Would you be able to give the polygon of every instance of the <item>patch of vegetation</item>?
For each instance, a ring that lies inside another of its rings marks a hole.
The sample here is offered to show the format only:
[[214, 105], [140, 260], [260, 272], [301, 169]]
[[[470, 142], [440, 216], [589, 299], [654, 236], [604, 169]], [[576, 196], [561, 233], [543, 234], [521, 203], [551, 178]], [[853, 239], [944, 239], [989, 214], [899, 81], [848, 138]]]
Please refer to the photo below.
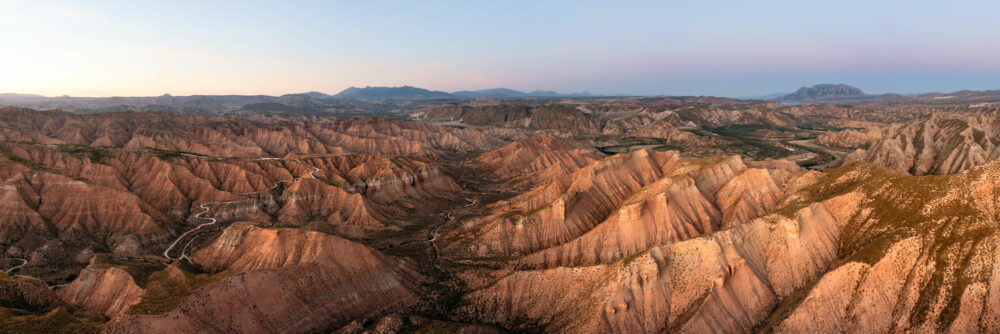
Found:
[[682, 146], [670, 144], [665, 144], [654, 147], [653, 150], [658, 151], [668, 151], [673, 150], [680, 151], [684, 149]]
[[706, 130], [713, 133], [724, 136], [737, 137], [745, 137], [756, 136], [756, 132], [760, 130], [766, 130], [786, 132], [798, 132], [799, 130], [792, 128], [783, 127], [766, 124], [731, 124], [720, 127], [708, 128]]
[[[804, 286], [794, 291], [779, 302], [764, 321], [760, 322], [757, 327], [753, 332], [765, 334], [773, 333], [775, 328], [779, 325], [792, 314], [811, 292], [824, 276], [820, 275]], [[835, 267], [831, 266], [831, 268], [828, 272], [835, 270]]]
[[[45, 305], [37, 305], [26, 299], [27, 297], [20, 293], [12, 293], [4, 295], [0, 295], [0, 309], [5, 308], [10, 308], [32, 312], [37, 312], [44, 311], [48, 309]], [[43, 284], [37, 280], [24, 278], [12, 278], [0, 270], [0, 292], [5, 291], [10, 291], [19, 289], [15, 285], [19, 282], [25, 282], [29, 284], [44, 288]]]
[[712, 293], [711, 289], [707, 290], [701, 295], [686, 309], [679, 315], [676, 321], [671, 324], [666, 332], [672, 333], [676, 333], [681, 331], [682, 326], [688, 322], [700, 309], [705, 300]]
[[[882, 168], [868, 163], [852, 162], [831, 171], [815, 184], [802, 189], [803, 199], [775, 212], [790, 217], [802, 207], [853, 191], [863, 193], [862, 212], [871, 212], [853, 217], [842, 230], [839, 253], [840, 263], [857, 262], [873, 265], [882, 261], [894, 244], [911, 237], [918, 237], [925, 252], [916, 264], [933, 264], [934, 268], [915, 302], [910, 324], [915, 327], [929, 324], [940, 331], [946, 329], [957, 316], [963, 293], [968, 286], [975, 283], [988, 283], [990, 267], [977, 266], [973, 261], [974, 250], [982, 248], [980, 244], [997, 234], [997, 229], [976, 205], [970, 194], [963, 193], [955, 188], [965, 186], [976, 177], [976, 169], [971, 170], [968, 175], [936, 176], [915, 176], [889, 172]], [[934, 310], [942, 299], [947, 304], [942, 313], [936, 315]]]
[[462, 328], [465, 327], [464, 325], [459, 323], [453, 322], [449, 322], [433, 320], [428, 324], [416, 329], [412, 332], [415, 334], [425, 334], [448, 333], [461, 333]]
[[175, 308], [185, 298], [198, 288], [231, 276], [231, 272], [224, 272], [213, 274], [200, 272], [197, 268], [179, 262], [167, 268], [149, 275], [145, 290], [140, 302], [130, 308], [126, 313], [131, 314], [160, 314]]
[[55, 309], [47, 313], [41, 315], [28, 313], [12, 309], [0, 308], [0, 332], [9, 333], [99, 333], [101, 329], [101, 325], [93, 322], [79, 319], [61, 308]]
[[864, 130], [864, 128], [844, 127], [831, 126], [820, 123], [812, 124], [798, 125], [798, 128], [803, 130], [820, 131], [827, 131], [834, 132], [846, 130], [850, 129], [853, 130]]
[[[666, 143], [666, 139], [654, 137], [626, 137], [618, 140], [616, 145], [597, 147], [598, 150], [605, 154], [610, 155], [632, 152], [632, 147], [637, 146], [645, 146], [660, 145], [651, 149], [655, 150], [659, 147], [674, 147]], [[669, 149], [660, 149], [664, 151]], [[680, 149], [679, 147], [675, 149]]]
[[197, 156], [201, 156], [201, 155], [189, 152], [183, 151], [171, 150], [167, 150], [156, 148], [149, 147], [149, 150], [153, 153], [161, 160], [167, 161], [176, 158], [180, 157], [185, 154], [193, 155]]
[[148, 285], [150, 276], [154, 273], [159, 271], [165, 268], [163, 264], [148, 262], [140, 260], [126, 259], [115, 256], [112, 254], [103, 253], [97, 254], [93, 262], [92, 267], [97, 268], [109, 268], [114, 267], [126, 271], [133, 279], [133, 280], [139, 287], [144, 288]]
[[817, 155], [817, 157], [798, 164], [804, 168], [808, 168], [823, 165], [832, 162], [836, 160], [835, 156], [822, 150], [806, 146], [789, 143], [786, 143], [786, 145], [793, 147], [797, 149], [807, 151], [813, 153]]
[[519, 211], [515, 210], [506, 212], [499, 217], [501, 219], [514, 217], [515, 216], [525, 217], [529, 217], [551, 206], [551, 202], [550, 204], [543, 205], [531, 210], [525, 212], [523, 211]]
[[725, 142], [725, 144], [719, 145], [716, 148], [730, 153], [743, 155], [754, 159], [777, 158], [783, 157], [787, 155], [788, 151], [758, 136], [754, 131], [763, 130], [788, 131], [792, 132], [796, 130], [768, 125], [726, 125], [728, 126], [706, 129], [706, 130], [717, 135], [717, 138]]
[[62, 152], [73, 155], [83, 154], [87, 155], [91, 162], [97, 164], [106, 164], [105, 159], [109, 158], [114, 155], [110, 151], [114, 148], [105, 146], [97, 147], [85, 145], [73, 144], [57, 144], [58, 147]]
[[622, 264], [627, 265], [649, 252], [650, 248], [648, 248], [644, 250], [630, 255], [628, 257], [624, 258]]

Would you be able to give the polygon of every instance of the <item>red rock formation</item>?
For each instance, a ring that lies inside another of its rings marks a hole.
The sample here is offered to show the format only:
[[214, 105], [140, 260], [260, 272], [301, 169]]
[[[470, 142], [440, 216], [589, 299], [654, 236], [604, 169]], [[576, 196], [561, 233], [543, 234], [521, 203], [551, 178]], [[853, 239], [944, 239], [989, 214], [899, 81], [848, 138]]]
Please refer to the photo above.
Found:
[[[213, 218], [224, 224], [239, 220], [273, 222], [288, 226], [300, 226], [357, 237], [385, 230], [395, 230], [409, 222], [398, 216], [425, 200], [456, 197], [461, 191], [455, 181], [426, 157], [392, 157], [368, 155], [351, 155], [305, 158], [238, 160], [224, 160], [153, 152], [79, 146], [57, 146], [8, 142], [0, 144], [0, 175], [4, 176], [0, 189], [0, 222], [5, 228], [0, 231], [0, 240], [20, 247], [23, 258], [46, 242], [60, 238], [74, 243], [50, 245], [46, 257], [69, 258], [88, 247], [106, 247], [119, 254], [138, 257], [152, 254], [146, 249], [166, 248], [178, 236]], [[106, 243], [98, 245], [93, 244], [95, 235]], [[187, 240], [180, 240], [181, 249], [187, 244]], [[188, 227], [177, 223], [188, 220]], [[180, 256], [179, 248], [171, 255]]]
[[[28, 261], [13, 272], [60, 283], [79, 273], [71, 284], [53, 291], [30, 279], [0, 279], [0, 332], [15, 318], [26, 324], [58, 320], [86, 327], [87, 309], [110, 319], [107, 332], [312, 332], [380, 330], [485, 329], [471, 324], [495, 324], [507, 330], [541, 332], [1000, 332], [1000, 234], [1000, 163], [987, 161], [993, 151], [992, 117], [949, 119], [936, 116], [886, 128], [886, 136], [850, 157], [879, 162], [901, 172], [955, 174], [947, 176], [913, 176], [890, 172], [866, 162], [852, 162], [826, 172], [804, 171], [779, 160], [746, 163], [739, 157], [690, 159], [673, 152], [638, 151], [605, 157], [580, 142], [543, 134], [499, 147], [522, 131], [496, 128], [458, 129], [380, 118], [304, 122], [135, 113], [96, 116], [6, 109], [0, 112], [0, 244], [7, 255]], [[571, 108], [574, 119], [596, 133], [670, 135], [676, 126], [743, 123], [788, 126], [846, 112], [837, 106], [694, 105], [666, 102], [673, 111], [650, 110], [643, 101], [639, 112]], [[521, 114], [512, 124], [527, 129], [559, 118]], [[118, 253], [124, 264], [94, 264], [80, 272], [90, 257]], [[187, 257], [166, 267], [155, 262], [170, 243], [178, 245], [169, 258]], [[829, 139], [847, 143], [854, 134], [843, 132]], [[480, 150], [487, 152], [461, 164], [452, 152], [463, 159]], [[217, 157], [191, 156], [174, 150], [200, 152]], [[378, 245], [383, 252], [344, 237]], [[893, 120], [867, 113], [873, 121]]]
[[834, 132], [827, 132], [816, 137], [816, 143], [825, 146], [852, 149], [864, 149], [882, 137], [881, 131], [876, 128], [870, 128], [863, 130], [855, 130], [851, 129]]
[[746, 161], [746, 164], [750, 167], [754, 168], [769, 169], [780, 169], [785, 170], [791, 173], [796, 173], [804, 171], [800, 166], [793, 162], [788, 160], [782, 159], [764, 159], [766, 160], [754, 161]]
[[114, 267], [95, 267], [91, 266], [81, 271], [80, 276], [67, 286], [57, 291], [58, 296], [66, 302], [77, 305], [104, 315], [110, 318], [115, 318], [122, 314], [130, 307], [140, 301], [143, 290], [135, 284], [134, 280], [125, 270]]
[[617, 155], [595, 163], [572, 174], [507, 201], [494, 204], [490, 216], [466, 222], [447, 239], [454, 242], [446, 246], [446, 252], [473, 254], [480, 257], [522, 257], [520, 264], [535, 267], [594, 264], [613, 261], [655, 245], [682, 240], [709, 233], [750, 220], [777, 206], [785, 196], [777, 180], [766, 170], [747, 169], [738, 157], [704, 161], [679, 159], [675, 152], [638, 151], [625, 155]]
[[519, 140], [498, 149], [480, 155], [469, 163], [473, 167], [487, 171], [494, 179], [510, 181], [526, 181], [528, 186], [546, 183], [571, 173], [604, 157], [600, 152], [579, 142], [548, 135], [539, 135]]
[[217, 157], [259, 158], [266, 157], [283, 157], [293, 154], [336, 154], [349, 153], [390, 154], [433, 154], [438, 152], [475, 150], [503, 145], [504, 140], [520, 137], [519, 131], [504, 129], [459, 129], [422, 124], [390, 118], [371, 118], [337, 119], [309, 123], [289, 121], [281, 124], [273, 124], [230, 117], [209, 117], [163, 113], [141, 113], [133, 112], [80, 115], [54, 111], [37, 111], [7, 107], [0, 110], [0, 140], [13, 141], [25, 141], [49, 144], [61, 143], [94, 146], [110, 146], [128, 149], [152, 148], [188, 152]]
[[625, 137], [648, 137], [665, 139], [669, 143], [678, 143], [693, 142], [698, 140], [697, 136], [692, 133], [678, 129], [675, 125], [663, 120], [661, 120], [650, 124], [630, 130], [625, 133]]
[[863, 160], [881, 165], [892, 171], [910, 173], [914, 175], [936, 174], [941, 175], [957, 173], [988, 161], [996, 159], [1000, 156], [996, 143], [1000, 137], [1000, 120], [994, 117], [979, 116], [965, 117], [949, 117], [936, 114], [911, 122], [892, 125], [883, 130], [882, 138], [872, 143], [868, 149], [852, 156], [852, 159]]
[[61, 236], [80, 235], [106, 238], [107, 246], [121, 254], [139, 254], [139, 246], [163, 241], [170, 236], [158, 223], [167, 220], [164, 216], [131, 193], [98, 186], [60, 175], [33, 171], [23, 171], [3, 180], [3, 186], [0, 190], [0, 206], [8, 209], [0, 212], [4, 218], [0, 219], [5, 243], [13, 243], [26, 238], [31, 239], [43, 236], [54, 238]]
[[655, 247], [622, 261], [605, 265], [512, 272], [485, 287], [475, 273], [464, 277], [474, 291], [466, 296], [460, 312], [471, 318], [495, 322], [515, 329], [538, 325], [548, 331], [597, 332], [659, 332], [666, 329], [685, 332], [747, 332], [766, 317], [780, 298], [805, 285], [836, 258], [840, 224], [825, 204], [817, 204], [798, 210], [793, 218], [771, 215], [717, 234]]
[[65, 305], [55, 293], [36, 280], [29, 278], [12, 278], [0, 271], [0, 314], [5, 313], [3, 308], [15, 308], [28, 311], [48, 311]]
[[239, 332], [310, 332], [341, 327], [356, 318], [385, 312], [406, 310], [419, 303], [418, 286], [425, 279], [414, 271], [408, 261], [391, 258], [360, 244], [326, 234], [287, 229], [263, 229], [241, 224], [231, 225], [215, 242], [190, 256], [196, 263], [211, 270], [235, 272], [232, 276], [202, 287], [186, 298], [174, 309], [162, 315], [126, 315], [105, 328], [110, 333], [149, 332], [192, 333], [206, 331]]

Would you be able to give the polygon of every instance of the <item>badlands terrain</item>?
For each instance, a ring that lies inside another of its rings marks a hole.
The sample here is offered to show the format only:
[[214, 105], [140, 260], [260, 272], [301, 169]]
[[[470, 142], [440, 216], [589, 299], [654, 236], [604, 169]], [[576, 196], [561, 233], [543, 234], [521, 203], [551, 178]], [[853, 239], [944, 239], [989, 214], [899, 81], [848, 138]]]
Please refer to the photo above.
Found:
[[413, 88], [355, 88], [335, 96], [316, 93], [270, 97], [223, 96], [90, 99], [2, 96], [0, 114], [0, 332], [149, 333], [535, 333], [779, 333], [1000, 332], [1000, 106], [997, 92], [962, 92], [913, 96], [867, 95], [853, 87], [828, 85], [802, 89], [776, 101], [697, 97], [580, 97], [498, 90], [446, 93]]

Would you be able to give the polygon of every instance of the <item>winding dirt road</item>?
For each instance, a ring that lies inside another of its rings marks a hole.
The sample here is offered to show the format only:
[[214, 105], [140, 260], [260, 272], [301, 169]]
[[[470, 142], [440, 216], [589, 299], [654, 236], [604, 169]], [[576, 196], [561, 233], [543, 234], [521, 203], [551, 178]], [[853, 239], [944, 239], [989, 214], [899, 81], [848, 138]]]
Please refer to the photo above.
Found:
[[11, 259], [21, 261], [21, 263], [10, 268], [6, 270], [5, 271], [6, 274], [9, 274], [25, 266], [28, 262], [28, 260], [23, 258], [9, 257], [5, 258], [7, 259]]
[[821, 151], [833, 157], [832, 160], [822, 164], [814, 166], [813, 168], [821, 171], [826, 169], [838, 167], [842, 163], [844, 159], [850, 152], [850, 150], [848, 150], [833, 148], [817, 144], [813, 138], [808, 140], [797, 140], [787, 141], [791, 144], [810, 148]]
[[[211, 210], [210, 205], [227, 204], [249, 200], [247, 199], [223, 202], [209, 202], [198, 205], [202, 210], [192, 217], [199, 219], [207, 220], [207, 222], [200, 224], [193, 228], [183, 233], [169, 245], [167, 249], [163, 252], [163, 256], [169, 261], [180, 259], [184, 259], [190, 262], [190, 258], [186, 255], [188, 249], [191, 244], [197, 237], [197, 235], [189, 240], [182, 249], [180, 255], [176, 258], [169, 256], [172, 249], [187, 236], [203, 228], [217, 224], [218, 219], [210, 217], [202, 217]], [[303, 178], [297, 177], [290, 180], [277, 180], [274, 185], [265, 190], [240, 194], [245, 196], [268, 192], [277, 188], [282, 183], [293, 183]], [[308, 172], [308, 177], [315, 179], [314, 173], [321, 170], [317, 167], [313, 167], [312, 171]], [[277, 158], [262, 158], [254, 160], [281, 160]], [[306, 164], [298, 159], [291, 160], [302, 164]], [[189, 156], [197, 157], [198, 156], [190, 155]]]
[[20, 274], [10, 275], [15, 271], [27, 265], [29, 261], [27, 259], [14, 257], [7, 257], [7, 259], [11, 259], [16, 260], [22, 262], [4, 271], [9, 276], [13, 278], [26, 278], [35, 280], [41, 283], [49, 289], [59, 288], [68, 285], [68, 283], [55, 285], [50, 285], [46, 282], [36, 277], [25, 275], [18, 275]]

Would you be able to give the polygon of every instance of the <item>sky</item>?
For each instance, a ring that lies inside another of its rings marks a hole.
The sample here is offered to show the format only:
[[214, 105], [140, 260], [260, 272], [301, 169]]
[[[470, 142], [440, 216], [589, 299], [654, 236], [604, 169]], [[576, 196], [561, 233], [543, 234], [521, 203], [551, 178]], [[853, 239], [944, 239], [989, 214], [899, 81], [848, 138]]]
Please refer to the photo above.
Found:
[[411, 86], [448, 91], [497, 88], [638, 95], [707, 95], [741, 97], [791, 91], [818, 83], [849, 83], [869, 93], [916, 93], [1000, 89], [1000, 1], [800, 1], [432, 1], [334, 1], [312, 0], [260, 1], [103, 1], [0, 0], [0, 92], [82, 96], [137, 96], [211, 94], [280, 94], [317, 91], [333, 94], [351, 86]]

